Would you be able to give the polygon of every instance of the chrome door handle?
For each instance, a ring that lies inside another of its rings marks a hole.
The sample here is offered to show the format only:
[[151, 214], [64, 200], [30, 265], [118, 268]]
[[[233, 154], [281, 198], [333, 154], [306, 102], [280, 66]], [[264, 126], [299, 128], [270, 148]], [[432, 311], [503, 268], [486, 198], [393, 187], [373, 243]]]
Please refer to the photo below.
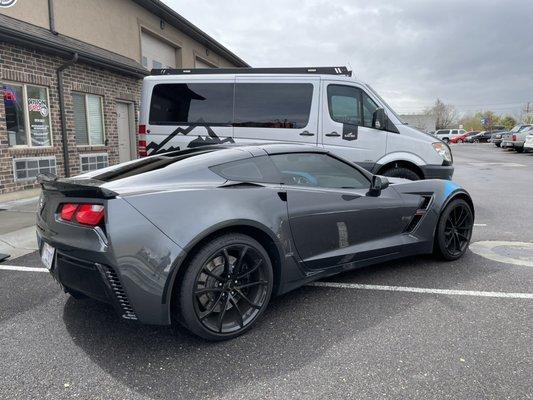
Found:
[[340, 133], [339, 135], [338, 133], [334, 131], [335, 132], [333, 132], [326, 134], [325, 135], [325, 136], [330, 137], [340, 137]]
[[308, 131], [304, 131], [300, 133], [300, 136], [315, 136], [313, 135], [315, 134]]

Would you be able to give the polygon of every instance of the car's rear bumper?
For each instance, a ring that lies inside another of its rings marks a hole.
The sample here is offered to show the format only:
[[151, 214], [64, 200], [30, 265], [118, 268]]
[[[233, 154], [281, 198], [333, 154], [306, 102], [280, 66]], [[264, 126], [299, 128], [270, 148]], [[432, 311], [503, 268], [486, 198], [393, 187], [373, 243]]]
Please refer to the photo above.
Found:
[[[105, 232], [60, 221], [47, 208], [57, 209], [57, 205], [64, 200], [49, 196], [45, 201], [48, 205], [37, 215], [37, 236], [40, 250], [45, 241], [56, 250], [51, 272], [55, 279], [68, 291], [79, 292], [90, 297], [113, 305], [123, 318], [137, 319], [141, 322], [151, 324], [170, 324], [170, 290], [169, 281], [174, 271], [173, 266], [184, 257], [183, 250], [152, 224], [141, 214], [126, 202], [120, 199], [106, 201], [106, 219]], [[69, 197], [69, 201], [78, 201]]]
[[454, 165], [449, 166], [437, 165], [427, 165], [425, 166], [420, 166], [423, 173], [425, 179], [440, 179], [451, 180], [454, 172]]

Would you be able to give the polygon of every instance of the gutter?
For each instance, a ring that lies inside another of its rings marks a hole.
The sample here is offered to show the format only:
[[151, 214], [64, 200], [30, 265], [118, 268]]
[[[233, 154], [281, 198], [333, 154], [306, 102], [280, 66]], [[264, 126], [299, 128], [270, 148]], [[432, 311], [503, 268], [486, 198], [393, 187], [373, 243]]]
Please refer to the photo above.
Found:
[[61, 123], [61, 134], [62, 138], [64, 173], [66, 178], [70, 177], [70, 165], [69, 161], [68, 140], [68, 133], [67, 128], [65, 107], [64, 84], [63, 71], [77, 62], [79, 57], [78, 53], [74, 53], [71, 59], [67, 61], [58, 67], [57, 71], [58, 89], [58, 96], [60, 105]]

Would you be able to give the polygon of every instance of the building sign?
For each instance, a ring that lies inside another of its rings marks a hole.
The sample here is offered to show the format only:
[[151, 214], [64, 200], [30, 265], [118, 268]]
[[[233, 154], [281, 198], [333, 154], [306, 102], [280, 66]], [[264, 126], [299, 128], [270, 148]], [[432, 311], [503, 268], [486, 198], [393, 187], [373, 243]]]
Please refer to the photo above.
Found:
[[30, 132], [32, 144], [34, 146], [51, 146], [50, 137], [50, 129], [49, 110], [47, 94], [44, 88], [36, 87], [29, 87], [27, 89], [28, 96], [27, 101]]
[[0, 8], [8, 8], [14, 5], [18, 1], [16, 0], [0, 0]]

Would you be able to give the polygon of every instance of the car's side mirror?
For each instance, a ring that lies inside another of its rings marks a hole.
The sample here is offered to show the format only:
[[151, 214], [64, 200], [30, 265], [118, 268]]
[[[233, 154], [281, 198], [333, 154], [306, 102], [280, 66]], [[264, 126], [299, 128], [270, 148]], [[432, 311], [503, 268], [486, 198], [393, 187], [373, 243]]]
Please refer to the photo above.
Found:
[[367, 196], [377, 197], [381, 195], [382, 190], [387, 189], [385, 188], [389, 187], [390, 183], [387, 178], [382, 176], [374, 175], [372, 178], [370, 188], [368, 192], [367, 191]]
[[386, 129], [387, 121], [387, 117], [383, 108], [378, 108], [373, 112], [372, 119], [372, 127], [376, 129], [382, 130]]

